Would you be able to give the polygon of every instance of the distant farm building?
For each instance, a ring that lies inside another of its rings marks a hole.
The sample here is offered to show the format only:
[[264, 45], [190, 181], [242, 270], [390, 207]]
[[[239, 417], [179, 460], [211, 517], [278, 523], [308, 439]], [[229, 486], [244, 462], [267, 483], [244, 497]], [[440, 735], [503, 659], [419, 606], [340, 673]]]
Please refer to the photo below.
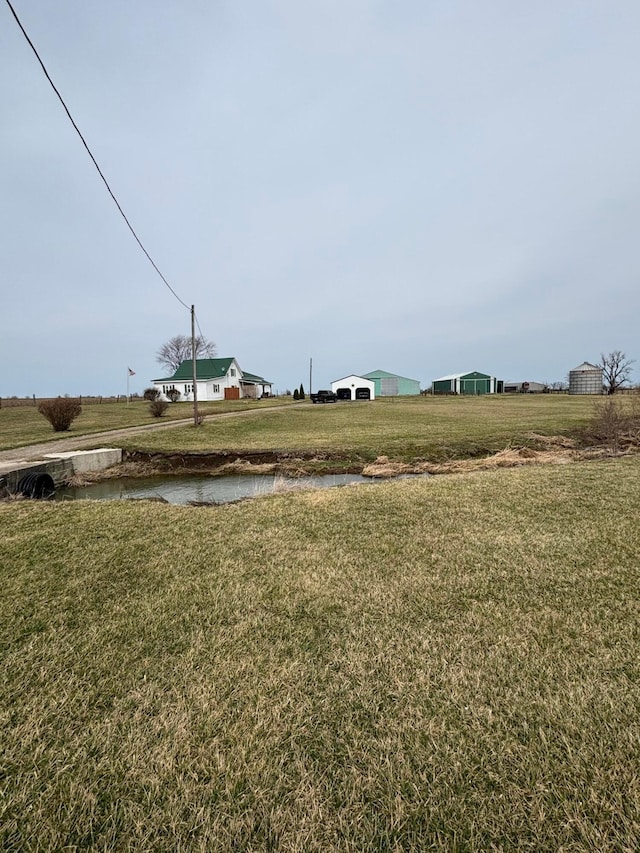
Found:
[[[212, 359], [196, 359], [197, 397], [201, 401], [248, 398], [258, 398], [271, 395], [271, 383], [260, 376], [242, 371], [235, 358], [216, 358]], [[160, 393], [162, 399], [167, 399], [167, 392], [174, 390], [180, 392], [180, 399], [188, 401], [193, 400], [193, 363], [191, 359], [183, 361], [172, 376], [153, 380], [153, 385]]]
[[478, 395], [502, 393], [504, 389], [503, 381], [487, 374], [476, 372], [460, 373], [442, 377], [433, 381], [432, 388], [434, 394], [449, 394]]
[[363, 375], [363, 378], [373, 381], [375, 386], [375, 393], [376, 397], [413, 395], [419, 395], [420, 391], [420, 384], [419, 380], [410, 379], [381, 370], [376, 370]]
[[376, 395], [375, 384], [372, 380], [356, 375], [350, 375], [339, 380], [331, 382], [331, 389], [336, 395], [339, 400], [374, 400]]
[[511, 381], [504, 381], [504, 393], [546, 393], [549, 389], [547, 385], [543, 383], [532, 381], [515, 382]]
[[580, 395], [599, 395], [603, 393], [603, 377], [602, 368], [588, 362], [585, 362], [580, 365], [569, 372], [569, 394]]

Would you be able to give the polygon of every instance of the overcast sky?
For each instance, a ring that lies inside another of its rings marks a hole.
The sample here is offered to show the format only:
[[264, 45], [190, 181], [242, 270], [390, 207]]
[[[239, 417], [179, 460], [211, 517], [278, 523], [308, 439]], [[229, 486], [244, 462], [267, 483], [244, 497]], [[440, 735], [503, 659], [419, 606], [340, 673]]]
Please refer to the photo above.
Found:
[[[92, 0], [11, 0], [17, 13], [133, 226], [164, 275], [186, 305], [195, 304], [202, 332], [245, 370], [270, 378], [279, 392], [307, 382], [313, 357], [313, 388], [329, 386], [330, 380], [379, 368], [420, 380], [423, 388], [440, 375], [476, 369], [509, 380], [560, 381], [574, 366], [617, 348], [640, 360], [640, 113], [639, 0]], [[190, 334], [190, 315], [163, 283], [135, 243], [5, 3], [0, 0], [0, 267], [2, 299], [0, 318], [0, 396], [125, 393], [127, 366], [136, 372], [130, 389], [140, 391], [165, 372], [154, 359], [159, 346], [176, 333]]]

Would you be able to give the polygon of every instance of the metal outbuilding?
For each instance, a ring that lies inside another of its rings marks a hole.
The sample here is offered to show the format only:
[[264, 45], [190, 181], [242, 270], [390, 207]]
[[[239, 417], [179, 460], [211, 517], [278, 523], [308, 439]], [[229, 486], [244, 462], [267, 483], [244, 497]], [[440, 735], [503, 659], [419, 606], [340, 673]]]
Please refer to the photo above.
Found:
[[419, 395], [420, 391], [420, 381], [401, 376], [382, 370], [376, 370], [363, 375], [363, 378], [373, 381], [375, 385], [375, 393], [377, 397], [415, 395]]
[[546, 393], [549, 389], [547, 384], [534, 381], [504, 381], [504, 393]]
[[338, 400], [375, 400], [375, 384], [372, 380], [356, 375], [350, 375], [338, 380], [331, 382], [331, 389], [337, 396]]
[[490, 375], [475, 371], [474, 372], [454, 374], [442, 377], [433, 381], [432, 388], [434, 394], [449, 394], [478, 395], [502, 393], [504, 389], [504, 382]]
[[580, 365], [569, 372], [569, 394], [578, 395], [601, 395], [603, 392], [603, 375], [602, 368], [598, 366], [585, 361]]

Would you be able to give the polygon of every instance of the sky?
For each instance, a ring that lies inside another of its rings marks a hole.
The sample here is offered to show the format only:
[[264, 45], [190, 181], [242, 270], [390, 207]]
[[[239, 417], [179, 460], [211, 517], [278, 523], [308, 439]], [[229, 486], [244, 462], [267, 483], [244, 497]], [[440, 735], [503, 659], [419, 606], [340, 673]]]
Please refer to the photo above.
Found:
[[[189, 334], [192, 303], [203, 335], [216, 343], [219, 357], [235, 357], [242, 369], [268, 378], [279, 393], [308, 383], [313, 359], [313, 390], [345, 376], [381, 369], [419, 380], [423, 389], [441, 375], [476, 370], [510, 381], [561, 381], [574, 366], [618, 349], [639, 362], [640, 268], [640, 4], [635, 0], [219, 0], [12, 0], [13, 6], [135, 231], [179, 299], [158, 276], [124, 222], [4, 0], [0, 0], [0, 397], [126, 394], [128, 367], [135, 371], [129, 390], [140, 392], [167, 371], [155, 360], [159, 347], [175, 334]], [[640, 382], [637, 362], [631, 380]]]

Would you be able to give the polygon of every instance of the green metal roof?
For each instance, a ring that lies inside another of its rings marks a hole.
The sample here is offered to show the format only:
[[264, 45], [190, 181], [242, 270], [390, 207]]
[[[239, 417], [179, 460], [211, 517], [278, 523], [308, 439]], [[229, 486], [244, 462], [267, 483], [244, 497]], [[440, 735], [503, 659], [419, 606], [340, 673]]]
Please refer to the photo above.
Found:
[[375, 370], [367, 374], [363, 374], [363, 378], [371, 379], [380, 378], [387, 378], [404, 379], [413, 382], [420, 382], [417, 380], [395, 374], [382, 370]]
[[475, 371], [463, 375], [459, 378], [463, 379], [491, 379], [491, 376], [487, 374]]
[[[197, 380], [202, 381], [214, 379], [220, 379], [226, 376], [231, 365], [236, 360], [232, 358], [196, 359]], [[193, 380], [192, 360], [190, 359], [182, 362], [173, 376], [154, 380], [154, 382], [189, 382]], [[265, 384], [272, 384], [260, 376], [246, 372], [240, 370], [240, 379], [249, 382]]]
[[467, 373], [457, 373], [444, 376], [432, 381], [438, 382], [451, 380], [456, 379], [472, 379], [477, 378], [488, 379], [493, 378], [489, 375], [475, 371]]
[[263, 384], [271, 384], [271, 382], [267, 380], [260, 376], [243, 371], [242, 372], [242, 381], [246, 381], [251, 382]]
[[[197, 380], [206, 380], [225, 377], [235, 358], [229, 358], [205, 359], [196, 359]], [[156, 382], [180, 381], [185, 382], [193, 381], [193, 363], [191, 359], [183, 361], [175, 372], [173, 376], [154, 380]]]

